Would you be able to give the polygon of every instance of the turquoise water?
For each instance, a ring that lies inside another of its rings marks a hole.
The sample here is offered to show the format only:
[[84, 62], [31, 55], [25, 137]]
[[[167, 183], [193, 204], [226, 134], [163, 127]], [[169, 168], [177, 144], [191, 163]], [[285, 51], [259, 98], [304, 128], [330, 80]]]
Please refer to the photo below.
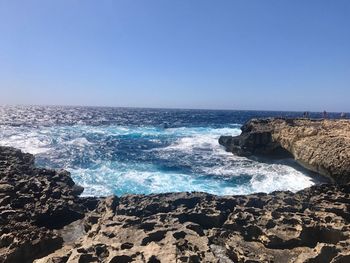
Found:
[[[292, 160], [282, 160], [268, 163], [236, 156], [226, 152], [218, 143], [218, 138], [222, 135], [240, 135], [240, 127], [245, 120], [252, 117], [253, 112], [157, 110], [98, 108], [54, 108], [36, 107], [28, 109], [24, 108], [3, 110], [0, 144], [19, 148], [36, 156], [37, 165], [52, 168], [64, 168], [71, 172], [73, 179], [85, 188], [84, 195], [104, 196], [112, 194], [141, 193], [145, 194], [167, 192], [192, 191], [202, 191], [219, 195], [232, 194], [246, 194], [256, 192], [270, 192], [276, 190], [286, 190], [297, 191], [315, 183], [308, 173], [298, 168]], [[267, 113], [265, 115], [279, 115], [288, 113]], [[260, 117], [262, 112], [255, 112]], [[22, 117], [24, 111], [27, 117]]]

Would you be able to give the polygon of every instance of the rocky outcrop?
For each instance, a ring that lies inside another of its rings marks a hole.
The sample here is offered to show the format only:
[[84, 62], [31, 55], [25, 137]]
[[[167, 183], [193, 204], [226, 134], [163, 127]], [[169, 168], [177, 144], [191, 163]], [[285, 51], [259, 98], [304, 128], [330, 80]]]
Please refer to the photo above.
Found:
[[56, 234], [54, 229], [58, 229], [72, 222], [84, 217], [87, 207], [90, 207], [91, 202], [96, 204], [98, 201], [79, 198], [78, 196], [83, 190], [83, 188], [75, 185], [68, 172], [63, 170], [57, 171], [38, 168], [34, 167], [34, 157], [30, 154], [25, 154], [16, 149], [5, 147], [0, 147], [0, 256], [0, 262], [30, 262], [35, 258], [45, 255], [61, 247], [63, 243], [62, 237]]
[[258, 194], [243, 196], [220, 197], [202, 193], [176, 193], [152, 195], [132, 195], [119, 198], [115, 196], [107, 198], [100, 202], [98, 208], [83, 220], [86, 233], [71, 249], [63, 248], [39, 262], [49, 262], [53, 258], [68, 259], [67, 262], [75, 262], [87, 258], [99, 262], [284, 262], [341, 262], [350, 257], [350, 219], [349, 202], [350, 186], [326, 185], [313, 187], [295, 194], [288, 192], [276, 192], [272, 194]]
[[279, 157], [292, 156], [304, 167], [308, 169], [330, 178], [338, 183], [346, 183], [350, 182], [350, 120], [321, 120], [299, 119], [288, 119], [276, 118], [272, 119], [252, 119], [242, 126], [242, 134], [234, 137], [230, 136], [221, 136], [218, 143], [225, 146], [226, 150], [241, 156], [259, 155]]
[[171, 193], [167, 194], [112, 196], [104, 198], [83, 198], [78, 195], [83, 189], [75, 185], [67, 172], [42, 169], [34, 167], [33, 156], [11, 148], [0, 147], [0, 262], [35, 262], [39, 263], [70, 262], [202, 262], [348, 262], [350, 255], [350, 185], [317, 185], [297, 193], [287, 192], [276, 192], [269, 194], [255, 194], [244, 196], [227, 196], [221, 197], [203, 193]]

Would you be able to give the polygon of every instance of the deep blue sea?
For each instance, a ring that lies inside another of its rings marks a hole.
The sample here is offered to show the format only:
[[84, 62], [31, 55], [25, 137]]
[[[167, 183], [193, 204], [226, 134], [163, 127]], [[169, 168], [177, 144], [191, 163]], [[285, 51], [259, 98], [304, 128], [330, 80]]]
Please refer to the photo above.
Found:
[[[226, 152], [218, 143], [219, 135], [238, 135], [242, 124], [250, 118], [261, 117], [286, 116], [290, 117], [301, 116], [300, 112], [233, 111], [223, 110], [191, 110], [90, 107], [22, 106], [2, 106], [0, 110], [0, 145], [17, 147], [36, 156], [37, 165], [52, 168], [63, 168], [70, 171], [74, 180], [85, 188], [84, 195], [103, 196], [113, 194], [140, 193], [144, 194], [180, 191], [202, 191], [219, 195], [232, 194], [246, 194], [256, 192], [270, 192], [276, 190], [287, 190], [296, 191], [317, 183], [307, 172], [301, 169], [290, 159], [276, 161], [268, 163], [236, 156]], [[321, 113], [311, 113], [310, 117], [320, 117]], [[337, 115], [330, 114], [330, 118]]]

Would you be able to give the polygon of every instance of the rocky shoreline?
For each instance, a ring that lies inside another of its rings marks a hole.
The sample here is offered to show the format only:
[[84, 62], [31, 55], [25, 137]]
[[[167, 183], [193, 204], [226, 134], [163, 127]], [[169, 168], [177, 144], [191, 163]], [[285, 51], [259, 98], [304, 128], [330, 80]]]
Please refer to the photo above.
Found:
[[[34, 167], [34, 156], [9, 147], [0, 147], [0, 262], [35, 262], [39, 263], [88, 262], [229, 262], [350, 262], [350, 191], [348, 163], [350, 159], [347, 150], [349, 135], [347, 123], [339, 123], [339, 131], [344, 128], [343, 137], [335, 135], [330, 126], [330, 121], [317, 121], [312, 129], [317, 131], [309, 131], [309, 123], [299, 120], [289, 121], [276, 119], [264, 121], [266, 125], [254, 120], [243, 126], [243, 131], [241, 137], [222, 137], [219, 142], [225, 145], [227, 149], [240, 155], [265, 154], [280, 156], [291, 154], [301, 163], [308, 161], [311, 168], [332, 177], [337, 184], [317, 185], [295, 193], [287, 191], [274, 192], [270, 194], [255, 194], [243, 196], [216, 196], [204, 193], [173, 193], [165, 194], [112, 196], [103, 198], [79, 196], [83, 189], [75, 184], [66, 170], [57, 171]], [[322, 162], [317, 165], [310, 160], [319, 160], [335, 155], [332, 165]], [[320, 152], [308, 159], [308, 153], [317, 142]], [[323, 147], [333, 146], [323, 153]], [[299, 134], [310, 134], [301, 138]], [[286, 139], [294, 134], [293, 139]], [[300, 150], [301, 144], [304, 151]]]
[[229, 151], [240, 156], [249, 156], [254, 155], [269, 156], [273, 158], [277, 158], [289, 156], [294, 158], [300, 165], [306, 168], [329, 178], [334, 182], [339, 183], [350, 183], [350, 120], [308, 119], [297, 119], [271, 118], [269, 119], [253, 119], [249, 121], [241, 127], [242, 133], [238, 136], [221, 136], [218, 142], [222, 145]]

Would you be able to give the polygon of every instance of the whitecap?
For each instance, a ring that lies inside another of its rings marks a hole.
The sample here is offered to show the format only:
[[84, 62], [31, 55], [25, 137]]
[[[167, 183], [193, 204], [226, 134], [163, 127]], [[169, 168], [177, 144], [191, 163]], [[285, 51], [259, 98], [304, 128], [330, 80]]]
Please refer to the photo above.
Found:
[[[309, 186], [314, 183], [307, 174], [284, 163], [265, 163], [236, 156], [228, 152], [218, 144], [218, 140], [221, 135], [239, 135], [241, 131], [236, 123], [224, 128], [194, 127], [163, 128], [151, 126], [121, 126], [117, 125], [101, 126], [76, 125], [70, 126], [32, 127], [21, 127], [3, 126], [0, 136], [0, 144], [19, 148], [26, 152], [37, 155], [37, 160], [51, 167], [64, 167], [70, 171], [74, 180], [85, 188], [84, 195], [95, 195], [99, 196], [112, 194], [176, 192], [185, 191], [201, 191], [219, 195], [236, 194], [247, 194], [255, 192], [269, 192], [277, 190], [287, 190], [296, 191]], [[148, 145], [154, 148], [149, 149], [146, 142], [153, 142]], [[245, 178], [242, 182], [237, 180], [243, 176]], [[120, 158], [119, 154], [125, 154], [125, 158]], [[125, 146], [121, 142], [131, 143]], [[134, 140], [141, 143], [134, 145]]]
[[92, 145], [92, 143], [88, 141], [85, 137], [78, 137], [80, 138], [76, 138], [69, 141], [65, 142], [65, 144], [70, 145], [72, 145], [80, 147], [84, 147], [90, 145]]

